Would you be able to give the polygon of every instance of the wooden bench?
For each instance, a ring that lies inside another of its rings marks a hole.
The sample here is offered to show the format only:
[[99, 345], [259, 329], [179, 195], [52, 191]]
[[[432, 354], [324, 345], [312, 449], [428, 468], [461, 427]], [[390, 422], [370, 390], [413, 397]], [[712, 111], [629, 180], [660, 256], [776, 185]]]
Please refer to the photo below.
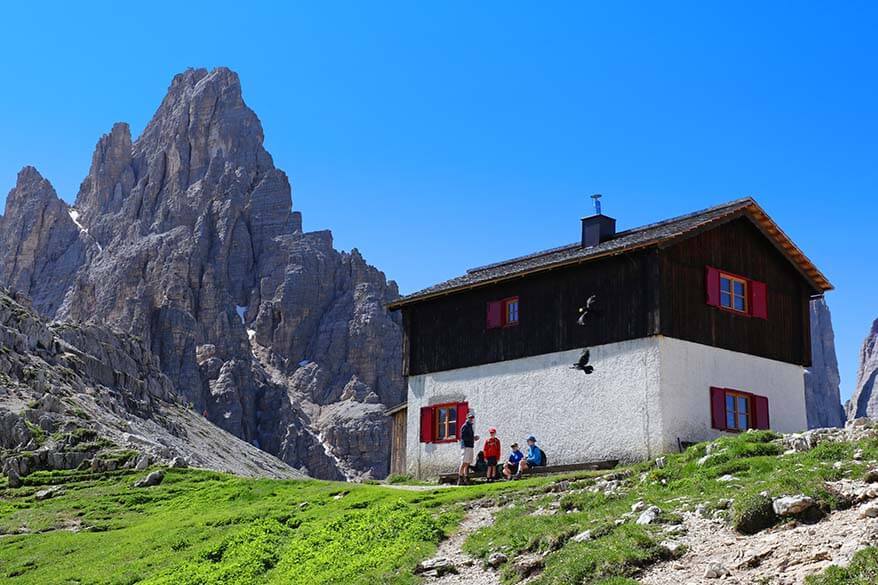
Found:
[[[523, 478], [532, 475], [550, 474], [582, 471], [608, 470], [615, 468], [618, 464], [618, 460], [607, 460], [602, 461], [560, 465], [553, 465], [528, 468], [522, 475]], [[456, 483], [458, 478], [457, 473], [446, 473], [440, 475], [438, 481], [441, 484]], [[484, 472], [479, 472], [478, 476], [471, 465], [470, 465], [468, 479], [484, 479]], [[498, 477], [503, 478], [502, 473]]]

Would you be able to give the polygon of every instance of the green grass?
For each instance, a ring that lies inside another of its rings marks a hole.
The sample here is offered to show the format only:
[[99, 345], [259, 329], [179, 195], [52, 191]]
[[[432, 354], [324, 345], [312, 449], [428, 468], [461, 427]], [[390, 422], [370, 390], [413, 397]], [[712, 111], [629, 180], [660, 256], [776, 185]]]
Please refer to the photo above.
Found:
[[873, 585], [878, 582], [878, 548], [870, 547], [857, 553], [848, 567], [843, 568], [836, 566], [829, 567], [825, 572], [820, 575], [806, 578], [806, 585]]
[[[0, 583], [12, 578], [17, 585], [83, 584], [108, 585], [207, 584], [240, 585], [255, 583], [360, 584], [417, 582], [411, 571], [418, 562], [433, 552], [441, 537], [454, 529], [463, 514], [459, 503], [481, 496], [532, 489], [549, 481], [547, 477], [518, 483], [427, 491], [405, 491], [378, 485], [358, 485], [333, 482], [257, 480], [192, 469], [169, 469], [162, 485], [142, 490], [130, 486], [145, 473], [116, 472], [97, 475], [84, 472], [38, 472], [27, 477], [26, 487], [0, 493]], [[62, 492], [49, 500], [36, 501], [32, 494], [50, 484], [62, 486]]]
[[[762, 529], [779, 521], [773, 513], [765, 514], [766, 501], [770, 510], [771, 497], [802, 493], [814, 497], [826, 512], [842, 505], [825, 487], [825, 481], [840, 479], [846, 473], [859, 478], [865, 467], [852, 461], [853, 450], [862, 447], [865, 459], [878, 458], [878, 441], [870, 440], [855, 444], [822, 444], [810, 452], [779, 457], [783, 449], [774, 441], [779, 437], [771, 432], [750, 432], [717, 440], [711, 447], [711, 455], [705, 459], [707, 444], [696, 445], [685, 453], [668, 455], [663, 470], [644, 464], [632, 467], [623, 494], [617, 496], [588, 493], [565, 495], [560, 502], [562, 514], [543, 515], [537, 511], [547, 505], [547, 500], [523, 500], [499, 513], [494, 524], [473, 534], [464, 545], [467, 552], [483, 560], [496, 551], [504, 552], [513, 562], [516, 556], [539, 552], [545, 555], [545, 571], [533, 582], [540, 585], [562, 585], [572, 583], [587, 585], [630, 584], [643, 567], [667, 557], [660, 541], [668, 539], [662, 532], [661, 522], [672, 523], [679, 512], [704, 504], [712, 514], [721, 500], [730, 499], [735, 503], [728, 513], [732, 526], [746, 524], [745, 520], [760, 519]], [[634, 523], [637, 515], [628, 514], [633, 503], [640, 501], [661, 507], [663, 514], [658, 526], [639, 526]], [[569, 542], [570, 537], [584, 530], [591, 530], [592, 540], [580, 543]], [[510, 565], [504, 572], [504, 581], [511, 583], [519, 578]], [[736, 480], [727, 483], [718, 479], [731, 474]], [[825, 581], [825, 584], [861, 583], [854, 581]], [[845, 466], [837, 470], [832, 464], [843, 461]], [[625, 519], [623, 524], [616, 526], [616, 519]]]
[[[715, 442], [706, 461], [706, 445], [698, 445], [683, 454], [668, 455], [663, 470], [646, 463], [628, 468], [622, 491], [615, 495], [582, 491], [596, 481], [594, 472], [564, 476], [571, 489], [559, 494], [549, 490], [562, 477], [542, 477], [513, 482], [424, 491], [318, 481], [253, 480], [194, 469], [170, 469], [162, 485], [144, 490], [130, 487], [146, 473], [39, 472], [26, 477], [25, 487], [12, 490], [0, 479], [0, 581], [21, 584], [169, 585], [330, 584], [417, 584], [412, 568], [433, 553], [441, 538], [455, 529], [463, 515], [463, 502], [487, 497], [502, 505], [494, 524], [470, 535], [464, 549], [480, 560], [501, 551], [511, 559], [503, 569], [503, 579], [509, 584], [521, 579], [514, 567], [519, 556], [544, 555], [544, 571], [534, 579], [537, 584], [633, 585], [642, 568], [667, 557], [662, 529], [701, 503], [712, 511], [723, 498], [735, 501], [729, 513], [732, 524], [766, 504], [765, 496], [804, 493], [817, 499], [826, 511], [844, 505], [823, 487], [826, 480], [861, 476], [866, 467], [851, 460], [854, 449], [862, 448], [865, 460], [878, 459], [878, 441], [863, 441], [856, 445], [822, 445], [807, 453], [779, 457], [774, 434], [746, 433]], [[809, 585], [874, 583], [878, 553], [863, 552], [849, 568], [833, 568], [809, 581]], [[658, 525], [637, 526], [630, 507], [639, 500], [664, 510]], [[49, 500], [35, 501], [35, 491], [57, 484], [62, 491]], [[569, 539], [583, 530], [590, 530], [593, 539], [576, 544]], [[731, 482], [717, 481], [727, 473], [738, 479]], [[410, 478], [398, 477], [394, 482], [411, 483]]]

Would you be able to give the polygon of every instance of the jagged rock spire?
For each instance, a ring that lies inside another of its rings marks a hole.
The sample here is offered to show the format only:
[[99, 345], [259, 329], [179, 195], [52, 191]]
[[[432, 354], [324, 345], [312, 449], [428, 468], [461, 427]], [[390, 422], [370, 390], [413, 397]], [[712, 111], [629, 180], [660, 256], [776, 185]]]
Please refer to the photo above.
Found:
[[863, 343], [860, 354], [860, 363], [855, 391], [848, 405], [848, 419], [863, 417], [878, 418], [878, 397], [876, 381], [878, 381], [878, 318], [872, 324], [871, 328]]
[[51, 184], [33, 166], [26, 166], [18, 173], [16, 185], [8, 194], [4, 214], [0, 219], [0, 242], [3, 252], [0, 256], [0, 281], [11, 289], [22, 292], [32, 297], [35, 308], [46, 314], [53, 314], [62, 302], [76, 272], [85, 260], [86, 247], [80, 238], [80, 230], [71, 217], [67, 205], [59, 198]]
[[810, 312], [812, 365], [807, 370], [805, 376], [805, 391], [807, 419], [809, 428], [842, 427], [845, 421], [845, 415], [840, 399], [840, 378], [835, 348], [835, 340], [830, 311], [823, 297], [811, 301]]
[[[377, 477], [386, 473], [389, 430], [381, 403], [396, 404], [402, 397], [400, 317], [388, 313], [384, 305], [398, 295], [397, 287], [355, 252], [348, 254], [334, 250], [330, 232], [303, 233], [300, 213], [293, 213], [290, 183], [263, 146], [263, 130], [255, 113], [244, 104], [238, 75], [226, 68], [188, 70], [175, 76], [164, 99], [140, 137], [133, 141], [127, 124], [117, 124], [97, 143], [88, 175], [82, 183], [71, 217], [65, 205], [54, 197], [59, 227], [53, 231], [42, 224], [31, 229], [40, 243], [63, 235], [66, 241], [36, 248], [18, 232], [4, 236], [12, 250], [24, 245], [34, 266], [47, 266], [38, 280], [26, 275], [32, 297], [46, 300], [39, 309], [55, 318], [106, 323], [139, 336], [154, 353], [182, 399], [223, 428], [322, 477], [336, 479], [366, 473]], [[60, 264], [50, 261], [60, 249], [76, 258]], [[19, 255], [1, 251], [5, 261], [16, 263]], [[355, 398], [334, 409], [343, 395]], [[325, 410], [333, 416], [315, 416]], [[11, 270], [0, 281], [9, 281]]]

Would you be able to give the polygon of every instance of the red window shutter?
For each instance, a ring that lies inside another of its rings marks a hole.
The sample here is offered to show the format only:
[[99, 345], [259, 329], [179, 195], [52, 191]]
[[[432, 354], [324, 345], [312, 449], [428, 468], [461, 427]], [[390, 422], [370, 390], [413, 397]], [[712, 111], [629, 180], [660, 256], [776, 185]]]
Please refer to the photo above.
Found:
[[460, 438], [460, 430], [466, 419], [468, 412], [468, 402], [461, 402], [457, 404], [457, 432], [456, 436]]
[[503, 301], [495, 301], [493, 302], [489, 302], [487, 306], [487, 316], [486, 323], [488, 329], [502, 327], [503, 321], [502, 311], [503, 307]]
[[720, 298], [720, 273], [718, 269], [708, 266], [706, 270], [706, 279], [707, 301], [707, 305], [719, 307], [721, 303]]
[[764, 319], [768, 319], [767, 304], [767, 288], [765, 282], [754, 281], [750, 281], [749, 286], [751, 298], [751, 315], [756, 318]]
[[725, 395], [725, 391], [723, 388], [711, 387], [710, 390], [711, 415], [712, 427], [721, 430], [726, 430], [726, 416]]
[[767, 397], [755, 395], [752, 394], [751, 401], [756, 429], [770, 429], [769, 410], [769, 406]]
[[434, 424], [433, 423], [433, 408], [428, 406], [429, 407], [422, 407], [420, 411], [420, 442], [428, 443], [433, 441]]

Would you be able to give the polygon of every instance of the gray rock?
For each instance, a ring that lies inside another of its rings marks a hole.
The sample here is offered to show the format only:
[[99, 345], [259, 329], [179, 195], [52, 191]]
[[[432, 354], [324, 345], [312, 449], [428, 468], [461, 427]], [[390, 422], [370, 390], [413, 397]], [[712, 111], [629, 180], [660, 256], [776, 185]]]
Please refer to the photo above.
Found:
[[848, 420], [865, 417], [874, 419], [878, 417], [878, 393], [876, 393], [876, 380], [878, 380], [878, 318], [873, 323], [861, 349], [859, 369], [854, 393], [847, 405], [847, 414]]
[[499, 552], [495, 552], [490, 555], [487, 560], [487, 566], [494, 569], [498, 568], [502, 565], [508, 562], [508, 557], [504, 554]]
[[[4, 389], [15, 399], [0, 405], [0, 445], [8, 452], [4, 470], [12, 469], [19, 478], [41, 469], [91, 469], [97, 473], [111, 470], [124, 463], [118, 459], [118, 452], [134, 444], [156, 457], [167, 458], [161, 453], [173, 446], [173, 451], [190, 453], [200, 467], [252, 476], [287, 478], [303, 476], [283, 462], [227, 433], [181, 404], [170, 380], [160, 371], [157, 360], [141, 340], [95, 324], [48, 322], [27, 306], [19, 304], [5, 289], [0, 288], [0, 375]], [[43, 435], [38, 442], [28, 425], [40, 427]]]
[[35, 492], [34, 497], [37, 501], [47, 500], [61, 493], [61, 488], [57, 486], [54, 486], [49, 488]]
[[723, 578], [731, 574], [729, 570], [723, 565], [719, 563], [710, 563], [706, 569], [704, 574], [704, 578], [709, 579], [718, 579]]
[[142, 471], [146, 470], [149, 466], [150, 459], [148, 454], [143, 453], [138, 456], [134, 469], [137, 471]]
[[864, 518], [874, 518], [878, 517], [878, 502], [871, 502], [864, 505], [860, 508], [860, 516]]
[[800, 494], [801, 495], [779, 497], [773, 500], [772, 505], [774, 512], [779, 516], [795, 516], [807, 510], [815, 505], [815, 501], [810, 497]]
[[586, 530], [572, 537], [571, 540], [578, 543], [585, 542], [592, 540], [592, 534], [590, 530]]
[[812, 365], [805, 372], [805, 388], [806, 410], [808, 428], [843, 427], [845, 422], [845, 416], [840, 397], [840, 378], [835, 348], [835, 340], [830, 311], [823, 297], [811, 301], [810, 308]]
[[134, 487], [138, 488], [155, 486], [161, 484], [164, 478], [164, 472], [160, 470], [156, 470], [147, 475], [146, 477], [134, 483]]
[[23, 484], [18, 472], [15, 468], [9, 467], [6, 472], [8, 483], [9, 488], [20, 488]]
[[169, 464], [169, 467], [174, 468], [185, 468], [189, 467], [189, 465], [185, 458], [178, 456], [172, 459]]
[[416, 566], [414, 573], [434, 577], [440, 577], [444, 575], [457, 572], [457, 569], [449, 559], [442, 557], [437, 557], [423, 561]]
[[[0, 282], [27, 294], [41, 314], [53, 319], [112, 326], [137, 337], [170, 383], [169, 393], [226, 431], [318, 477], [330, 479], [382, 477], [388, 472], [389, 422], [382, 410], [403, 400], [400, 317], [384, 307], [398, 296], [397, 285], [365, 261], [356, 248], [347, 253], [334, 250], [331, 232], [303, 232], [301, 214], [293, 211], [290, 184], [263, 146], [261, 122], [243, 101], [238, 75], [227, 69], [192, 69], [176, 76], [158, 110], [136, 141], [121, 122], [98, 141], [89, 171], [71, 208], [57, 197], [49, 184], [34, 169], [23, 169], [0, 224]], [[116, 377], [116, 370], [99, 360], [87, 365], [105, 386]], [[318, 422], [307, 413], [333, 411]]]
[[646, 525], [654, 523], [658, 520], [661, 514], [661, 509], [656, 506], [651, 506], [644, 511], [640, 515], [636, 521], [636, 524], [641, 525]]

